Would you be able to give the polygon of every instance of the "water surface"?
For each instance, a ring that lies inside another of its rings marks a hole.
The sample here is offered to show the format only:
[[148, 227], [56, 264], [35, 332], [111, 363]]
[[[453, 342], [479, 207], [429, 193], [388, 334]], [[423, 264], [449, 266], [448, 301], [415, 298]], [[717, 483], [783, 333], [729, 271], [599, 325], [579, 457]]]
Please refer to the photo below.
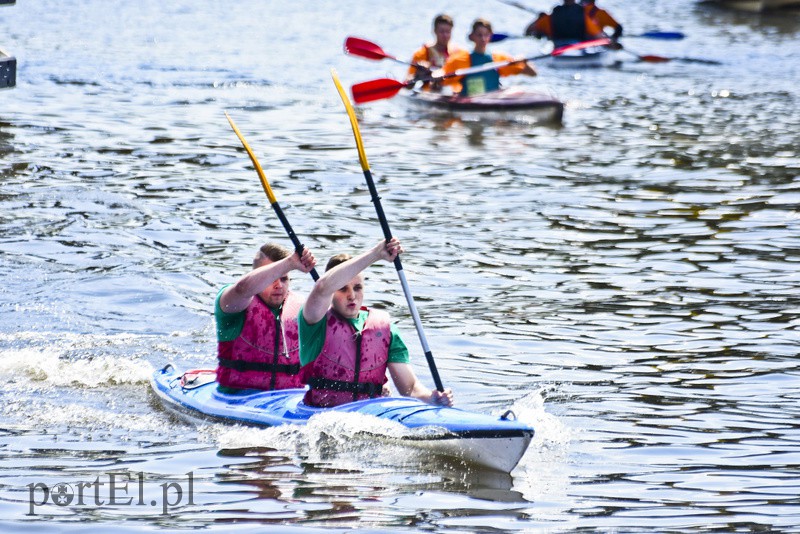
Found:
[[[409, 112], [400, 97], [363, 107], [359, 113], [366, 149], [388, 218], [408, 251], [403, 261], [440, 373], [464, 408], [496, 414], [510, 407], [538, 430], [531, 448], [511, 475], [492, 472], [387, 443], [377, 421], [321, 418], [307, 428], [262, 430], [213, 425], [196, 428], [165, 413], [149, 391], [148, 376], [160, 366], [214, 367], [215, 349], [212, 303], [218, 289], [245, 271], [255, 248], [268, 239], [289, 244], [222, 112], [229, 111], [258, 155], [297, 234], [322, 257], [363, 248], [381, 238], [345, 114], [329, 76], [333, 66], [347, 85], [372, 78], [403, 75], [403, 66], [348, 57], [340, 50], [346, 34], [370, 38], [398, 57], [407, 57], [429, 34], [430, 19], [441, 10], [454, 14], [461, 44], [473, 17], [488, 16], [499, 32], [521, 32], [529, 15], [498, 2], [377, 3], [318, 1], [311, 7], [249, 1], [235, 3], [87, 1], [77, 5], [39, 0], [0, 10], [0, 44], [18, 57], [18, 86], [0, 94], [0, 276], [0, 367], [8, 380], [0, 395], [0, 526], [80, 531], [88, 524], [121, 530], [203, 527], [405, 530], [474, 531], [670, 530], [797, 531], [800, 463], [798, 333], [800, 326], [800, 198], [798, 144], [799, 13], [744, 15], [689, 0], [604, 3], [634, 33], [655, 29], [684, 31], [685, 41], [625, 40], [634, 53], [720, 61], [721, 65], [679, 60], [661, 64], [637, 63], [627, 54], [618, 68], [576, 72], [540, 68], [539, 78], [512, 80], [518, 85], [554, 93], [568, 104], [559, 127], [435, 118]], [[29, 487], [109, 481], [109, 472], [143, 482], [144, 503], [88, 505], [42, 505], [30, 513]], [[368, 275], [368, 300], [396, 316], [420, 376], [431, 383], [393, 267], [379, 264]], [[161, 511], [162, 484], [187, 485], [192, 472], [193, 498]], [[543, 44], [515, 39], [497, 47], [514, 54], [537, 55]], [[308, 292], [311, 279], [297, 275], [295, 289]]]

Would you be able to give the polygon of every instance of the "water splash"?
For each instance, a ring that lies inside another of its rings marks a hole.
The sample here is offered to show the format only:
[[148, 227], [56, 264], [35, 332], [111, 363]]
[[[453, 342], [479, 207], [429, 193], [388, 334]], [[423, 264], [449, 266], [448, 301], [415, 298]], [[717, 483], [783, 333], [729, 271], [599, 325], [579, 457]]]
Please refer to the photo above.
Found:
[[560, 386], [556, 384], [548, 384], [518, 400], [512, 407], [518, 418], [534, 427], [536, 432], [527, 452], [523, 457], [514, 472], [514, 489], [522, 494], [527, 501], [540, 501], [544, 498], [552, 499], [554, 495], [565, 496], [570, 486], [569, 473], [567, 466], [572, 443], [576, 436], [574, 429], [568, 427], [562, 419], [545, 411], [545, 399], [558, 393]]
[[73, 359], [57, 349], [49, 348], [45, 350], [32, 348], [17, 350], [0, 351], [0, 372], [21, 387], [35, 386], [33, 387], [64, 386], [91, 388], [113, 385], [147, 383], [154, 370], [149, 363], [138, 358], [103, 356]]
[[313, 415], [306, 425], [284, 425], [268, 428], [233, 427], [223, 425], [212, 425], [200, 429], [223, 450], [242, 449], [272, 449], [277, 453], [317, 464], [333, 463], [336, 467], [361, 470], [365, 467], [417, 465], [431, 461], [430, 440], [447, 432], [434, 426], [415, 429], [410, 429], [399, 423], [364, 414], [329, 412]]

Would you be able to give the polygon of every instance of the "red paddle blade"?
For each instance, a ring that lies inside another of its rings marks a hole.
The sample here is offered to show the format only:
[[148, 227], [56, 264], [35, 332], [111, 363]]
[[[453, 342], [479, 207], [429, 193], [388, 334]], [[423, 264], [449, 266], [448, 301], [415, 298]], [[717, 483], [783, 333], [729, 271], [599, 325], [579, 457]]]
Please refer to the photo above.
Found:
[[353, 85], [351, 89], [352, 96], [355, 103], [359, 104], [382, 99], [390, 98], [396, 95], [402, 89], [407, 85], [391, 78], [381, 78], [360, 83]]
[[352, 36], [346, 38], [344, 45], [344, 52], [353, 55], [368, 59], [374, 60], [391, 59], [397, 59], [392, 56], [384, 52], [382, 48], [373, 42]]
[[670, 58], [660, 56], [650, 55], [642, 55], [644, 56], [639, 56], [639, 60], [646, 62], [661, 63], [670, 61]]

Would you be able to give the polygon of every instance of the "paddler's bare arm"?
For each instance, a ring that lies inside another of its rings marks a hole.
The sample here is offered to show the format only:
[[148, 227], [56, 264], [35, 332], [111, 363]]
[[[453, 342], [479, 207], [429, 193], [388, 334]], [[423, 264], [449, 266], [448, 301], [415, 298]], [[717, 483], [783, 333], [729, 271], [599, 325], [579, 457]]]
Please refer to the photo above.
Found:
[[278, 279], [286, 275], [293, 270], [298, 270], [307, 274], [317, 264], [313, 254], [305, 248], [301, 257], [296, 252], [281, 260], [267, 264], [251, 271], [240, 278], [237, 282], [225, 289], [220, 297], [220, 307], [226, 313], [237, 313], [247, 309], [253, 297], [265, 290]]
[[303, 309], [303, 317], [308, 324], [315, 324], [323, 318], [331, 305], [331, 298], [338, 289], [344, 286], [370, 265], [382, 259], [389, 262], [393, 261], [402, 250], [400, 243], [395, 237], [388, 242], [382, 241], [362, 254], [336, 266], [323, 274], [316, 283], [309, 295]]
[[400, 395], [418, 399], [433, 405], [453, 406], [453, 394], [451, 389], [447, 388], [442, 392], [435, 390], [428, 389], [419, 381], [410, 365], [406, 363], [389, 363], [388, 368], [394, 384]]

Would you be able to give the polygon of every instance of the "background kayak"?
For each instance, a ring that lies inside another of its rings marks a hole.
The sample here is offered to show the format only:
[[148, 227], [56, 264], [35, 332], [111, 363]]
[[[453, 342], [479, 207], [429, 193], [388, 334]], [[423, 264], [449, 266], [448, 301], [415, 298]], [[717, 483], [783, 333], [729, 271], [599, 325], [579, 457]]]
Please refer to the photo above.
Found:
[[800, 0], [709, 0], [707, 1], [715, 2], [725, 7], [753, 12], [759, 12], [767, 10], [775, 10], [788, 7], [796, 6], [800, 6]]
[[607, 48], [597, 47], [574, 51], [545, 59], [547, 65], [553, 68], [566, 69], [573, 69], [596, 68], [616, 66], [619, 62], [619, 57], [614, 51]]
[[563, 117], [564, 103], [546, 94], [533, 92], [516, 87], [512, 87], [476, 96], [468, 97], [453, 95], [445, 95], [433, 92], [415, 91], [407, 93], [407, 102], [413, 107], [423, 112], [455, 115], [465, 120], [506, 120], [526, 123], [560, 123]]

